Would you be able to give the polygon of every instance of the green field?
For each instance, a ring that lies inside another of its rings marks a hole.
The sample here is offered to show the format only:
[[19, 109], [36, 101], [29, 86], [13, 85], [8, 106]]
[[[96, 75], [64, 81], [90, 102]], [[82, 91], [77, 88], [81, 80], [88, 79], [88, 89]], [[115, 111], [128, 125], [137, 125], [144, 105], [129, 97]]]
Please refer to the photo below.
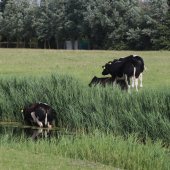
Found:
[[[63, 128], [69, 131], [80, 132], [72, 139], [63, 137], [59, 142], [55, 139], [50, 143], [47, 141], [34, 142], [21, 139], [13, 139], [8, 135], [1, 135], [0, 142], [0, 169], [7, 169], [14, 167], [23, 169], [24, 165], [21, 166], [21, 161], [31, 165], [27, 166], [33, 169], [69, 169], [70, 161], [77, 166], [70, 166], [74, 169], [95, 169], [110, 169], [114, 168], [129, 169], [154, 169], [163, 170], [170, 169], [170, 152], [169, 148], [170, 134], [170, 81], [169, 77], [170, 71], [170, 51], [164, 51], [74, 51], [52, 50], [10, 49], [0, 49], [0, 121], [7, 122], [16, 121], [23, 125], [23, 118], [20, 110], [29, 102], [43, 101], [51, 104], [57, 112], [58, 124], [56, 122], [57, 128]], [[89, 88], [88, 84], [94, 75], [101, 77], [102, 65], [111, 60], [129, 55], [136, 54], [144, 58], [145, 64], [147, 69], [144, 73], [143, 80], [144, 87], [137, 92], [133, 91], [129, 94], [121, 91], [117, 88], [108, 87], [104, 88], [100, 87]], [[34, 159], [29, 158], [25, 160], [21, 159], [24, 154], [33, 155]], [[41, 161], [41, 157], [47, 161], [43, 167]], [[17, 156], [10, 156], [10, 153]], [[40, 164], [35, 164], [37, 160]], [[7, 162], [8, 166], [3, 163]], [[8, 161], [12, 158], [12, 162]], [[1, 158], [2, 154], [5, 157]], [[56, 159], [55, 163], [52, 161]]]
[[41, 76], [52, 73], [66, 74], [69, 75], [74, 76], [79, 79], [85, 84], [89, 82], [94, 75], [101, 77], [102, 67], [105, 63], [113, 59], [127, 56], [131, 54], [135, 54], [139, 55], [144, 58], [145, 64], [147, 69], [144, 74], [144, 88], [153, 88], [161, 86], [170, 86], [170, 81], [169, 77], [170, 73], [170, 51], [143, 51], [145, 52], [137, 51], [74, 51], [52, 50], [41, 50], [19, 49], [0, 49], [0, 70], [1, 76], [12, 76], [10, 75], [19, 76], [28, 75]]

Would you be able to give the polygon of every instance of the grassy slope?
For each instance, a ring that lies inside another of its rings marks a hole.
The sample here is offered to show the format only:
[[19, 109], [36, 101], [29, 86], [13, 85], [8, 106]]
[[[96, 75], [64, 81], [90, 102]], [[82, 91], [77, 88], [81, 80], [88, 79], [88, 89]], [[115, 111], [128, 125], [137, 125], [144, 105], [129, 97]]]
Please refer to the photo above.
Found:
[[[43, 169], [41, 170], [50, 169], [92, 169], [115, 169], [114, 166], [121, 169], [138, 170], [168, 170], [170, 166], [169, 155], [168, 150], [162, 147], [160, 142], [153, 143], [148, 140], [144, 146], [140, 144], [135, 136], [130, 136], [125, 140], [121, 137], [115, 137], [111, 135], [104, 135], [98, 132], [91, 135], [81, 135], [76, 136], [62, 137], [58, 139], [54, 138], [49, 141], [44, 140], [35, 142], [30, 140], [20, 139], [15, 138], [11, 139], [7, 135], [0, 138], [0, 168], [4, 170], [7, 169], [30, 169], [34, 170]], [[65, 159], [61, 157], [71, 157], [73, 159]], [[80, 159], [85, 160], [80, 162]], [[108, 165], [110, 166], [104, 166], [103, 164]], [[102, 164], [96, 163], [98, 162]]]

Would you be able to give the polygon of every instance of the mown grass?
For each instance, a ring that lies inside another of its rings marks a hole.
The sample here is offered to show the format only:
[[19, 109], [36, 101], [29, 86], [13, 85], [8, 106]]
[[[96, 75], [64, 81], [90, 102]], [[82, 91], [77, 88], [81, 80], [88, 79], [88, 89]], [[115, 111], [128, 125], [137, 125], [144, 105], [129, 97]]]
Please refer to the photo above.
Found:
[[170, 86], [170, 79], [168, 78], [170, 74], [170, 51], [80, 51], [48, 50], [44, 50], [36, 49], [38, 50], [30, 49], [0, 49], [0, 77], [7, 77], [12, 75], [15, 76], [21, 76], [34, 75], [35, 77], [39, 76], [46, 75], [56, 72], [59, 74], [70, 75], [77, 78], [82, 82], [87, 85], [94, 75], [101, 77], [102, 67], [105, 63], [113, 59], [127, 56], [131, 54], [135, 54], [140, 55], [144, 59], [147, 70], [144, 73], [144, 88], [156, 88], [162, 86]]
[[[10, 142], [11, 145], [5, 146], [1, 145], [0, 150], [0, 168], [4, 170], [12, 169], [15, 170], [31, 170], [29, 169], [36, 170], [48, 170], [46, 169], [55, 170], [91, 170], [95, 168], [102, 170], [106, 169], [109, 170], [114, 170], [115, 168], [113, 167], [90, 161], [84, 161], [79, 159], [75, 160], [76, 159], [70, 159], [63, 156], [59, 155], [53, 153], [49, 154], [48, 150], [45, 149], [45, 151], [40, 153], [37, 152], [29, 149], [27, 146], [27, 148], [21, 144], [18, 150], [18, 147], [15, 142]], [[32, 144], [28, 144], [29, 147]], [[44, 145], [46, 144], [44, 141]], [[33, 142], [32, 145], [34, 145]]]
[[[152, 142], [147, 139], [145, 145], [141, 145], [136, 136], [132, 135], [125, 139], [121, 137], [116, 137], [110, 134], [105, 135], [97, 131], [95, 133], [86, 135], [81, 135], [69, 137], [65, 136], [58, 139], [54, 138], [50, 140], [39, 140], [36, 142], [22, 138], [11, 138], [7, 135], [3, 136], [0, 136], [0, 166], [5, 169], [13, 167], [15, 169], [55, 169], [108, 169], [113, 169], [120, 168], [118, 169], [143, 170], [152, 170], [150, 169], [159, 170], [168, 170], [170, 167], [170, 163], [169, 150], [162, 147], [162, 143], [158, 141], [156, 142]], [[67, 157], [73, 158], [71, 159], [73, 160], [63, 159]], [[101, 164], [109, 165], [110, 166], [105, 166]], [[79, 161], [80, 159], [85, 161]]]

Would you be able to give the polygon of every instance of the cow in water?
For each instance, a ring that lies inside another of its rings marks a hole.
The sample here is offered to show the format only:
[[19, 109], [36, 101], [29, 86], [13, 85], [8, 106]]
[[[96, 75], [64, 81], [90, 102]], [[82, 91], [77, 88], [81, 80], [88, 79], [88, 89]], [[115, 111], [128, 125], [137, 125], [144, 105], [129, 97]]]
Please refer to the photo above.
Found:
[[31, 105], [25, 107], [22, 111], [23, 112], [24, 120], [27, 124], [31, 125], [35, 125], [41, 127], [46, 127], [51, 128], [54, 121], [56, 117], [56, 111], [50, 106], [48, 104], [39, 102], [40, 103], [36, 103], [30, 104]]

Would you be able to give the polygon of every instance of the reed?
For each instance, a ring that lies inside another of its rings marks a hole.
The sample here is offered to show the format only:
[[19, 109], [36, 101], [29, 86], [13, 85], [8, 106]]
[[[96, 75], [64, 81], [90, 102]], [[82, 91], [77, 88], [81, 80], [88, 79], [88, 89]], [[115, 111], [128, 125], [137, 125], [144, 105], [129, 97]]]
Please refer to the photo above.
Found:
[[40, 101], [50, 104], [57, 112], [57, 118], [59, 123], [55, 125], [61, 128], [91, 131], [95, 129], [99, 129], [104, 132], [112, 132], [115, 134], [122, 135], [138, 133], [144, 141], [144, 137], [148, 136], [154, 140], [161, 139], [167, 142], [170, 141], [170, 118], [169, 114], [170, 92], [168, 88], [151, 90], [142, 90], [139, 92], [131, 91], [131, 93], [123, 92], [118, 88], [109, 87], [103, 88], [99, 86], [91, 88], [82, 84], [80, 81], [72, 77], [64, 75], [52, 74], [52, 75], [36, 78], [32, 77], [20, 78], [13, 77], [9, 78], [5, 78], [0, 81], [0, 95], [2, 96], [0, 100], [0, 121], [15, 121], [24, 123], [22, 113], [20, 112], [23, 107], [29, 103]]

